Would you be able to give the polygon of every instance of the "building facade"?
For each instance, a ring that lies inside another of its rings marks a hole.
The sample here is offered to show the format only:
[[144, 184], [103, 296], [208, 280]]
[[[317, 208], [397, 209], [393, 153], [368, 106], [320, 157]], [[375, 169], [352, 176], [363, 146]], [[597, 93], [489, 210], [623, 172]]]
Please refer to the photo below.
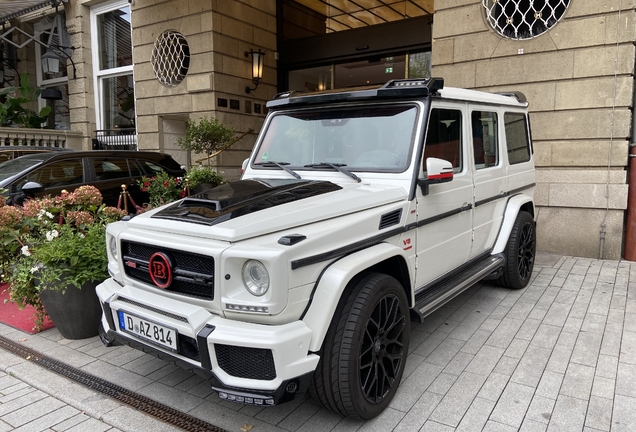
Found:
[[[522, 91], [529, 99], [537, 169], [536, 188], [538, 247], [543, 250], [588, 257], [620, 258], [627, 246], [624, 240], [628, 206], [628, 169], [632, 126], [636, 0], [628, 0], [497, 0], [358, 0], [130, 0], [47, 2], [32, 0], [41, 8], [5, 19], [5, 27], [22, 30], [5, 37], [21, 44], [31, 37], [43, 40], [12, 48], [3, 42], [6, 75], [11, 77], [11, 66], [30, 75], [38, 86], [61, 89], [63, 100], [38, 101], [55, 107], [54, 127], [77, 138], [75, 146], [87, 149], [120, 140], [138, 148], [171, 152], [184, 166], [200, 162], [201, 155], [185, 154], [175, 142], [185, 133], [186, 120], [212, 115], [235, 129], [243, 138], [211, 161], [227, 180], [239, 178], [241, 161], [249, 154], [266, 114], [265, 103], [279, 91], [327, 89], [386, 82], [390, 78], [444, 76], [446, 85], [490, 91]], [[64, 65], [58, 75], [42, 74], [42, 54], [52, 46]], [[252, 80], [252, 52], [265, 52], [262, 79], [254, 90]], [[9, 65], [11, 55], [20, 60]]]

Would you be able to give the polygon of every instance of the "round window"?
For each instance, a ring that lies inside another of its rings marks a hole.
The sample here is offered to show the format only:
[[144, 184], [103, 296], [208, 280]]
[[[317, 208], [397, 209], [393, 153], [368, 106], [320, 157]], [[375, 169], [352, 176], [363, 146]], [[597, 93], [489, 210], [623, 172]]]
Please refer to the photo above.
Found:
[[151, 63], [154, 72], [158, 80], [163, 84], [169, 86], [175, 86], [182, 82], [188, 72], [190, 60], [190, 52], [188, 44], [184, 36], [180, 33], [172, 30], [168, 30], [161, 34], [155, 42], [151, 58]]
[[482, 0], [483, 7], [485, 8], [487, 21], [497, 33], [507, 38], [521, 40], [530, 39], [538, 36], [552, 28], [563, 17], [569, 6], [571, 0]]

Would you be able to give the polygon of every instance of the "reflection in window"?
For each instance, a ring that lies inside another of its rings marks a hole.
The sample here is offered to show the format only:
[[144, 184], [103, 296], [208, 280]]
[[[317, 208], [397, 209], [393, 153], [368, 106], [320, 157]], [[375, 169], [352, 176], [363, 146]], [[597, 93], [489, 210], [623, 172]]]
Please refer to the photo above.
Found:
[[316, 111], [285, 115], [281, 114], [273, 117], [256, 156], [256, 162], [289, 162], [290, 166], [298, 168], [308, 164], [327, 163], [345, 164], [349, 170], [368, 171], [404, 171], [410, 160], [411, 145], [417, 109], [412, 106], [393, 106], [350, 110], [346, 109], [323, 111]]
[[320, 91], [333, 88], [331, 80], [331, 66], [321, 66], [317, 67], [297, 70], [289, 72], [289, 90], [302, 91], [310, 92], [311, 91]]
[[427, 78], [431, 77], [431, 51], [415, 53], [408, 55], [408, 78]]
[[473, 111], [471, 117], [472, 123], [474, 158], [476, 169], [480, 169], [498, 165], [498, 140], [497, 115], [495, 112], [477, 111]]
[[104, 129], [111, 129], [134, 128], [135, 124], [134, 83], [133, 85], [132, 75], [121, 76], [102, 79], [103, 87], [103, 125]]
[[126, 159], [114, 159], [111, 158], [107, 159], [93, 159], [96, 178], [98, 180], [107, 180], [130, 177], [127, 161]]
[[109, 69], [132, 65], [132, 50], [131, 35], [130, 12], [129, 5], [121, 8], [104, 13], [97, 16], [97, 32], [100, 43], [99, 60], [100, 58], [100, 70]]
[[454, 173], [462, 172], [462, 159], [461, 155], [462, 141], [462, 111], [445, 109], [432, 109], [429, 117], [423, 163], [423, 168], [426, 172], [426, 159], [432, 157], [442, 159], [451, 163], [454, 168]]
[[510, 165], [524, 162], [528, 162], [530, 159], [530, 153], [527, 122], [525, 114], [520, 113], [505, 113], [504, 118], [506, 138], [508, 157]]

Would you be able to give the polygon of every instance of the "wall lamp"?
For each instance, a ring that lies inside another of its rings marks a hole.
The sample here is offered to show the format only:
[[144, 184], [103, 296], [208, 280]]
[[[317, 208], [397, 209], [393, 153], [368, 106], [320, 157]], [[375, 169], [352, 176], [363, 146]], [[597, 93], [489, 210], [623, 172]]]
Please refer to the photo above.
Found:
[[251, 91], [255, 91], [262, 80], [263, 70], [263, 64], [265, 52], [262, 52], [259, 47], [259, 50], [255, 52], [252, 48], [244, 53], [245, 57], [252, 56], [252, 82], [255, 86], [253, 89], [248, 86], [245, 87], [245, 92], [249, 94]]
[[45, 53], [41, 57], [42, 68], [44, 74], [55, 74], [59, 73], [60, 69], [60, 58], [56, 52], [56, 50], [60, 53], [66, 58], [70, 60], [73, 68], [73, 78], [76, 79], [76, 68], [74, 63], [71, 57], [64, 49], [70, 49], [74, 51], [75, 47], [69, 47], [57, 45], [49, 45]]

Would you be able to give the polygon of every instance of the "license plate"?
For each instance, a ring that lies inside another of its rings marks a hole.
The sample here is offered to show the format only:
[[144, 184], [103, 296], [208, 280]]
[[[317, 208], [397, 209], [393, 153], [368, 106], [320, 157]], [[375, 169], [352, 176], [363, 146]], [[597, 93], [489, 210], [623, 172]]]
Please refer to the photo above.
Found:
[[167, 348], [173, 351], [178, 351], [177, 338], [178, 334], [175, 329], [158, 324], [145, 318], [142, 318], [124, 311], [118, 310], [119, 324], [121, 330], [160, 346]]

